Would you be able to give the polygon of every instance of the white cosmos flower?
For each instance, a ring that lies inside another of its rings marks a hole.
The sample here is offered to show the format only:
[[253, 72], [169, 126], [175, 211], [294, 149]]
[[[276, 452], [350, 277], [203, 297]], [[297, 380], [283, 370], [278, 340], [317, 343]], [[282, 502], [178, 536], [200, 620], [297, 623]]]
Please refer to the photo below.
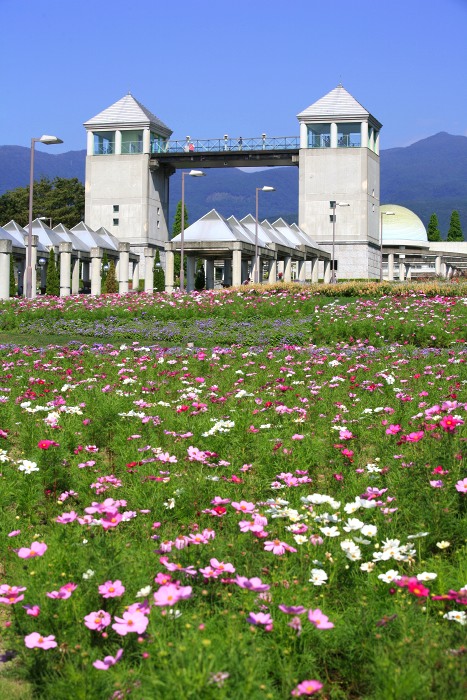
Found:
[[465, 611], [458, 611], [452, 610], [442, 616], [446, 619], [459, 622], [462, 626], [463, 625], [467, 624], [467, 615]]
[[360, 567], [361, 570], [369, 573], [373, 571], [375, 567], [375, 563], [373, 562], [365, 562], [361, 564]]
[[417, 578], [418, 580], [423, 582], [424, 581], [429, 581], [437, 578], [437, 573], [423, 572], [419, 574], [418, 573]]
[[366, 536], [371, 537], [375, 536], [377, 533], [377, 527], [374, 525], [369, 524], [371, 525], [364, 525], [361, 529], [361, 531], [362, 535]]
[[343, 528], [345, 532], [350, 532], [355, 530], [359, 530], [364, 526], [363, 522], [356, 518], [349, 518]]
[[[81, 575], [84, 580], [87, 580], [91, 578], [95, 575], [95, 572], [91, 569], [89, 569]], [[84, 539], [83, 542], [84, 543], [85, 543]]]
[[151, 594], [152, 589], [153, 588], [149, 585], [140, 589], [136, 594], [136, 598], [145, 598]]
[[38, 468], [36, 463], [28, 460], [21, 460], [19, 463], [18, 470], [23, 472], [26, 474], [30, 474], [33, 472], [39, 471], [39, 468]]
[[441, 542], [437, 542], [436, 545], [440, 550], [445, 549], [449, 547], [450, 546], [450, 542], [446, 541], [439, 541]]
[[385, 573], [378, 575], [379, 579], [386, 583], [391, 583], [400, 577], [399, 573], [395, 570], [391, 569]]
[[360, 504], [356, 502], [351, 502], [353, 503], [349, 503], [345, 504], [344, 509], [345, 513], [350, 514], [352, 514], [359, 510], [360, 506]]
[[316, 586], [324, 585], [328, 578], [327, 574], [324, 570], [315, 568], [311, 570], [311, 578], [308, 580]]
[[330, 537], [336, 537], [340, 536], [340, 532], [336, 526], [333, 526], [329, 527], [323, 527], [319, 528], [320, 530], [325, 536]]
[[297, 544], [300, 545], [305, 544], [308, 540], [308, 538], [306, 536], [302, 535], [294, 535], [294, 539]]

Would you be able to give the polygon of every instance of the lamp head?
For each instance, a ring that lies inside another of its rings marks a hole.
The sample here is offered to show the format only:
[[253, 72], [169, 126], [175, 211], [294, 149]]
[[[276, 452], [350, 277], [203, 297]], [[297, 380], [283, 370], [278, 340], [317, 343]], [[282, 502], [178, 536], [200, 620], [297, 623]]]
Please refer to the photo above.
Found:
[[200, 170], [191, 170], [188, 174], [191, 176], [195, 177], [199, 177], [207, 175], [202, 171]]
[[277, 188], [270, 186], [263, 186], [261, 189], [261, 191], [269, 192], [277, 190], [275, 189]]
[[42, 135], [38, 140], [39, 142], [44, 144], [47, 145], [59, 144], [63, 143], [63, 140], [62, 140], [56, 136], [46, 135]]

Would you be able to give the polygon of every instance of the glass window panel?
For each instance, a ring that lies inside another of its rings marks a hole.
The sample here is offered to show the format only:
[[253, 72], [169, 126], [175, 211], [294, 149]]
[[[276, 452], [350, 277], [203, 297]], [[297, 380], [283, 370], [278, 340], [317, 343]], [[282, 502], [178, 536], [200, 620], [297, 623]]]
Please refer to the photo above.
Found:
[[111, 132], [94, 132], [94, 155], [111, 154], [115, 153], [115, 132], [109, 131]]
[[143, 153], [143, 130], [126, 130], [122, 132], [122, 154]]
[[308, 148], [326, 148], [330, 147], [330, 124], [315, 124], [307, 126], [308, 134]]
[[338, 129], [338, 136], [337, 141], [338, 147], [361, 147], [361, 123], [345, 123], [337, 125]]

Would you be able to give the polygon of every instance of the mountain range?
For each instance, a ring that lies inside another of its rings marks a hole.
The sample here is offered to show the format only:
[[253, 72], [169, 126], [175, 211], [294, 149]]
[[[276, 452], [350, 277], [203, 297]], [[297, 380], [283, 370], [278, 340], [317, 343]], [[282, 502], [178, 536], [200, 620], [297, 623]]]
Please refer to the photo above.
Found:
[[[432, 213], [437, 213], [442, 237], [446, 237], [452, 211], [458, 209], [465, 234], [467, 230], [467, 137], [441, 132], [406, 147], [381, 150], [381, 203], [406, 206], [417, 214], [426, 226]], [[297, 221], [298, 197], [298, 170], [292, 166], [256, 171], [247, 171], [236, 169], [218, 169], [207, 171], [208, 177], [195, 180], [187, 189], [186, 200], [189, 220], [194, 221], [213, 208], [226, 217], [233, 215], [239, 218], [255, 211], [255, 188], [267, 184], [276, 188], [276, 192], [260, 197], [260, 217], [273, 220], [282, 215], [289, 222]], [[35, 150], [35, 178], [46, 177], [77, 178], [84, 183], [86, 150], [56, 154]], [[29, 184], [30, 148], [17, 146], [0, 146], [0, 195], [11, 189]], [[181, 197], [181, 178], [179, 172], [170, 179], [170, 220], [173, 216], [177, 203]]]

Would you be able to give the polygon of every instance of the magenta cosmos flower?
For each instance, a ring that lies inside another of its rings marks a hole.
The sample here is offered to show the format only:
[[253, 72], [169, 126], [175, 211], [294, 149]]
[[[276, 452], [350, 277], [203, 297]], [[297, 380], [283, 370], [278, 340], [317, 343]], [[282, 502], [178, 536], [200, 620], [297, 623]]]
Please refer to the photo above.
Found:
[[254, 625], [261, 625], [265, 627], [268, 631], [272, 629], [273, 624], [273, 620], [269, 613], [260, 613], [262, 612], [256, 613], [250, 612], [247, 618], [247, 622]]
[[263, 583], [259, 577], [252, 577], [250, 580], [249, 578], [237, 575], [235, 581], [235, 582], [239, 587], [254, 591], [262, 592], [270, 590], [270, 585]]
[[300, 683], [291, 691], [291, 695], [296, 697], [304, 695], [310, 696], [322, 689], [323, 684], [318, 681], [314, 680], [305, 680]]
[[311, 623], [318, 629], [330, 629], [334, 627], [334, 623], [330, 622], [328, 617], [322, 613], [320, 609], [313, 610], [311, 608], [308, 612], [308, 618]]
[[25, 547], [21, 548], [17, 551], [18, 556], [23, 559], [30, 558], [43, 555], [47, 549], [47, 545], [42, 542], [33, 542], [30, 548]]
[[71, 582], [61, 587], [58, 591], [47, 592], [46, 594], [48, 598], [55, 599], [67, 599], [71, 596], [73, 592], [77, 587], [77, 585]]
[[52, 648], [57, 647], [57, 643], [53, 634], [45, 637], [39, 633], [33, 632], [25, 637], [24, 639], [26, 647], [31, 649], [34, 648], [48, 649]]
[[105, 584], [99, 585], [98, 589], [100, 594], [105, 598], [120, 597], [125, 592], [125, 588], [120, 580], [117, 580], [113, 582], [109, 580], [104, 583]]
[[461, 493], [467, 493], [467, 478], [463, 478], [465, 479], [459, 480], [456, 484], [456, 490]]
[[119, 661], [123, 654], [123, 649], [119, 649], [114, 657], [110, 656], [106, 656], [103, 660], [97, 660], [93, 662], [93, 666], [97, 669], [102, 670], [107, 670], [114, 665]]
[[115, 631], [122, 636], [127, 636], [125, 635], [132, 632], [134, 633], [143, 634], [147, 628], [149, 620], [142, 612], [135, 612], [131, 613], [127, 611], [123, 613], [123, 618], [115, 617], [116, 622], [111, 626]]
[[191, 596], [192, 590], [192, 586], [183, 586], [185, 587], [178, 586], [172, 583], [170, 583], [160, 587], [154, 594], [154, 601], [156, 606], [172, 606], [178, 603], [179, 600], [187, 599]]
[[92, 630], [101, 631], [110, 624], [111, 620], [111, 615], [103, 610], [94, 611], [85, 616], [84, 619], [85, 626]]

